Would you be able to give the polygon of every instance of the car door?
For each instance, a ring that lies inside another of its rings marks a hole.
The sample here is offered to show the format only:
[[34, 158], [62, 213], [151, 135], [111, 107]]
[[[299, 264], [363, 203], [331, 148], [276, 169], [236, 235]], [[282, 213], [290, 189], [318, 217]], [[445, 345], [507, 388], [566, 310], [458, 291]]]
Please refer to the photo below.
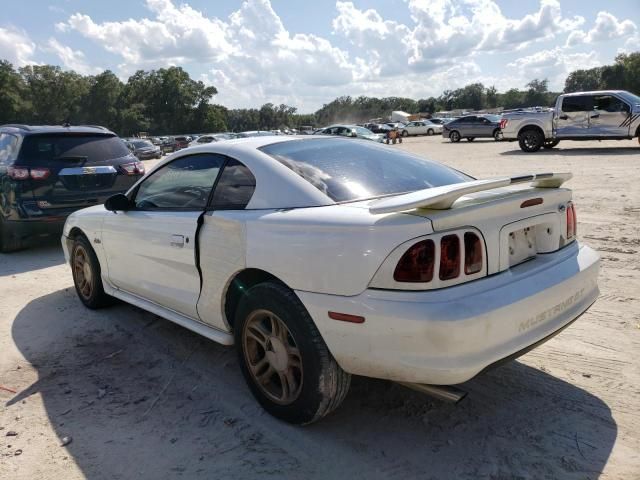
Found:
[[576, 137], [589, 135], [589, 114], [593, 109], [592, 104], [593, 100], [592, 96], [582, 95], [584, 96], [568, 96], [563, 98], [559, 113], [556, 122], [556, 131], [557, 137]]
[[488, 118], [484, 117], [477, 117], [478, 119], [476, 126], [476, 130], [475, 134], [479, 137], [489, 137], [493, 136], [493, 131], [495, 127], [493, 123]]
[[132, 209], [107, 215], [103, 225], [102, 242], [106, 254], [109, 280], [115, 287], [193, 318], [198, 318], [197, 305], [201, 283], [200, 276], [196, 262], [196, 234], [216, 179], [224, 162], [225, 157], [214, 154], [195, 154], [177, 158], [154, 172], [142, 181], [131, 195]]
[[607, 137], [624, 136], [629, 136], [629, 126], [627, 121], [630, 115], [631, 109], [627, 103], [612, 95], [593, 95], [593, 109], [589, 116], [589, 125], [590, 135]]
[[475, 116], [468, 116], [460, 119], [458, 124], [458, 128], [460, 132], [462, 137], [476, 137], [476, 130], [478, 118]]

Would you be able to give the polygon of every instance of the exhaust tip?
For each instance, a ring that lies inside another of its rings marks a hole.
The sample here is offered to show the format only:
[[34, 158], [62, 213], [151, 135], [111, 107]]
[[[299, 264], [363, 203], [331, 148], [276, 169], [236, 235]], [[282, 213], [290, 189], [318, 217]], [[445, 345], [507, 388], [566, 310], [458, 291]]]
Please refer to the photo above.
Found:
[[420, 392], [448, 403], [457, 404], [467, 396], [467, 392], [459, 389], [453, 386], [443, 385], [434, 385], [404, 382], [398, 382], [399, 384], [416, 391]]

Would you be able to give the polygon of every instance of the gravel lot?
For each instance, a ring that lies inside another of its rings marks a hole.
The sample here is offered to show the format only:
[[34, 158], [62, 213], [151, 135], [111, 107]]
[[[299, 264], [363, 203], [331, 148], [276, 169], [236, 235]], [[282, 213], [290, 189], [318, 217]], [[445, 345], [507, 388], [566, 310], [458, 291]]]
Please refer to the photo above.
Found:
[[34, 249], [0, 257], [0, 385], [18, 393], [0, 390], [0, 479], [254, 478], [258, 477], [374, 479], [509, 478], [640, 479], [640, 186], [640, 147], [637, 142], [562, 142], [559, 149], [523, 155], [515, 144], [480, 140], [451, 144], [438, 137], [419, 137], [395, 146], [433, 158], [479, 177], [527, 172], [572, 171], [576, 177], [567, 185], [574, 189], [581, 240], [598, 249], [602, 257], [601, 298], [578, 322], [540, 348], [463, 386], [471, 393], [459, 406], [450, 406], [388, 382], [354, 377], [352, 389], [341, 409], [320, 423], [304, 428], [290, 427], [267, 416], [255, 403], [243, 381], [232, 349], [219, 346], [153, 315], [124, 304], [96, 312], [82, 308], [73, 289], [70, 271], [56, 242]]

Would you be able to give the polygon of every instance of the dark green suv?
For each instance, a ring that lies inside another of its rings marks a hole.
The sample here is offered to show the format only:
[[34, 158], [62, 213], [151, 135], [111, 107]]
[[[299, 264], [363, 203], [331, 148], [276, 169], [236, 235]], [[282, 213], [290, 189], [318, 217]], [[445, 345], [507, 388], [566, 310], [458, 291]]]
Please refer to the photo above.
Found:
[[102, 203], [111, 195], [127, 191], [144, 173], [144, 166], [127, 148], [116, 134], [103, 127], [95, 126], [32, 126], [11, 124], [0, 126], [0, 252], [7, 252], [19, 249], [29, 244], [29, 240], [45, 235], [60, 235], [66, 217], [75, 210]]

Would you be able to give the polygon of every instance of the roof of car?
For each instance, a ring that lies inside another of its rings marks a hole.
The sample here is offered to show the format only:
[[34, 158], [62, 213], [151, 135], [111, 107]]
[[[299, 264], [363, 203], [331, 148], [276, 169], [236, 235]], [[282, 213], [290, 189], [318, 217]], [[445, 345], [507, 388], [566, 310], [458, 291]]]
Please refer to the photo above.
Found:
[[6, 124], [4, 125], [0, 125], [0, 129], [14, 133], [19, 133], [27, 135], [33, 134], [52, 133], [84, 133], [107, 134], [114, 135], [116, 134], [104, 127], [93, 125], [72, 125], [68, 126], [62, 125], [36, 125], [14, 124]]
[[621, 93], [627, 93], [626, 91], [622, 90], [597, 90], [593, 91], [576, 92], [566, 93], [562, 95], [564, 96], [573, 96], [594, 95], [600, 95], [616, 93], [620, 94]]

